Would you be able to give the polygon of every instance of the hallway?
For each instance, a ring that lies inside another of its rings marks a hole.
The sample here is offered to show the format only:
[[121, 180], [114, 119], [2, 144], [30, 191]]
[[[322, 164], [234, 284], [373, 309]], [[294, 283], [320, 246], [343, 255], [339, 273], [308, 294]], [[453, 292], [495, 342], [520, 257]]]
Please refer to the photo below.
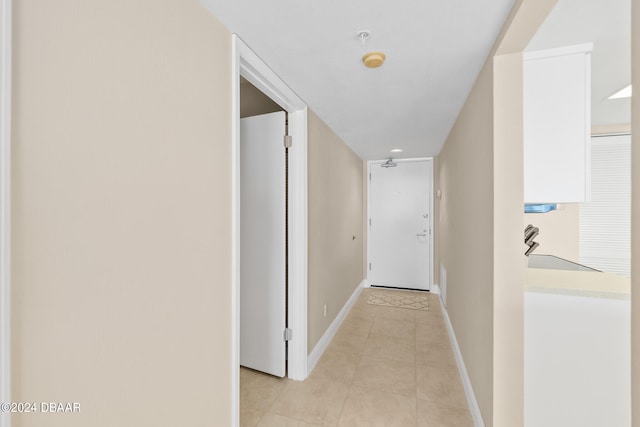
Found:
[[415, 293], [429, 298], [428, 311], [370, 305], [367, 301], [371, 294], [408, 292], [376, 289], [364, 289], [356, 303], [311, 375], [303, 383], [272, 377], [242, 367], [240, 376], [241, 396], [241, 426], [393, 426], [464, 427], [473, 425], [450, 343], [437, 294]]

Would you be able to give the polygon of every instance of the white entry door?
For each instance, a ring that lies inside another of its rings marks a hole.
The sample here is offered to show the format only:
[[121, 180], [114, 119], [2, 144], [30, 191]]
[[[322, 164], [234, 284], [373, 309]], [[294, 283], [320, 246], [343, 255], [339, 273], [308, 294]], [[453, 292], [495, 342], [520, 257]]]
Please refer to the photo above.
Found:
[[411, 161], [396, 161], [396, 167], [382, 167], [382, 163], [370, 163], [369, 220], [369, 282], [373, 285], [425, 290], [430, 290], [431, 264], [431, 219], [432, 159]]
[[242, 119], [240, 127], [240, 211], [240, 365], [281, 377], [285, 376], [286, 352], [284, 334], [286, 318], [285, 249], [286, 242], [285, 189], [285, 149], [283, 143], [285, 132], [285, 112], [278, 112]]

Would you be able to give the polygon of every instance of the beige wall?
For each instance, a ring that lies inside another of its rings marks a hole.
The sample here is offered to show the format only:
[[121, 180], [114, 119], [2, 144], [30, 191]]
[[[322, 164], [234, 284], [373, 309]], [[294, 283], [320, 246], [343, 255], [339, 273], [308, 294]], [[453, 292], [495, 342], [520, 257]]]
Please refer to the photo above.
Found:
[[12, 398], [19, 402], [81, 402], [81, 414], [30, 414], [13, 416], [13, 426], [224, 426], [231, 421], [231, 35], [196, 0], [14, 1], [12, 268]]
[[579, 204], [559, 204], [557, 210], [542, 214], [524, 214], [524, 226], [532, 224], [540, 229], [540, 233], [534, 240], [541, 245], [533, 252], [536, 254], [547, 254], [554, 255], [575, 262], [579, 262], [580, 238], [580, 226]]
[[[438, 184], [442, 195], [439, 204], [438, 223], [439, 258], [447, 273], [447, 309], [486, 425], [491, 427], [492, 421], [493, 297], [493, 167], [492, 151], [493, 137], [492, 112], [492, 61], [487, 61], [438, 158]], [[438, 271], [441, 265], [434, 265]]]
[[283, 111], [285, 110], [245, 79], [241, 76], [240, 81], [240, 116], [241, 118], [254, 116], [279, 111]]
[[[310, 110], [308, 120], [308, 282], [308, 349], [310, 353], [364, 277], [362, 268], [364, 247], [363, 224], [363, 161], [340, 140], [338, 136]], [[323, 317], [323, 306], [327, 303], [327, 316]]]
[[[633, 427], [640, 427], [640, 96], [634, 94], [632, 101], [632, 223], [632, 321], [631, 327], [632, 331], [632, 422]], [[632, 83], [634, 87], [640, 88], [640, 0], [632, 0]]]
[[522, 62], [520, 53], [553, 6], [554, 1], [518, 0], [492, 53], [483, 68], [437, 160], [437, 184], [442, 192], [442, 198], [437, 204], [437, 259], [447, 270], [447, 308], [484, 421], [487, 426], [523, 426], [523, 293], [525, 260], [523, 238], [522, 107]]
[[493, 94], [494, 101], [493, 182], [493, 300], [493, 426], [520, 426], [524, 424], [524, 293], [526, 258], [524, 254], [523, 231], [524, 179], [523, 168], [523, 58], [521, 53], [499, 55], [494, 58]]
[[438, 156], [433, 158], [433, 199], [434, 203], [433, 220], [434, 248], [433, 261], [433, 271], [434, 283], [442, 287], [442, 284], [440, 278], [440, 267], [441, 263], [440, 258], [440, 214], [441, 198], [438, 197], [438, 190], [441, 191], [440, 180], [440, 161]]

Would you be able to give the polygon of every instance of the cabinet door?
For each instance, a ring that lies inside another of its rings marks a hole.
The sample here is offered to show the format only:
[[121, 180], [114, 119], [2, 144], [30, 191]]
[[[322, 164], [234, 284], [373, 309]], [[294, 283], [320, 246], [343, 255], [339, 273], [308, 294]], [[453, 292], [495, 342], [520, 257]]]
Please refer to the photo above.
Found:
[[580, 46], [525, 54], [524, 69], [524, 167], [525, 203], [583, 202], [588, 200], [590, 189], [590, 152], [589, 148], [590, 118], [590, 49]]

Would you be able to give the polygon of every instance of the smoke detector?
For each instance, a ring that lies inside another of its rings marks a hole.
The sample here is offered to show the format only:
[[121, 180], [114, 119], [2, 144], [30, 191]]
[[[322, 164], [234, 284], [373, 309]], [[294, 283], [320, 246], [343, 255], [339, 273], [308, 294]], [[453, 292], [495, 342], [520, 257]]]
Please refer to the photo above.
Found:
[[356, 37], [360, 40], [361, 40], [363, 47], [366, 43], [366, 42], [370, 36], [371, 34], [372, 33], [368, 30], [361, 30], [356, 33]]

